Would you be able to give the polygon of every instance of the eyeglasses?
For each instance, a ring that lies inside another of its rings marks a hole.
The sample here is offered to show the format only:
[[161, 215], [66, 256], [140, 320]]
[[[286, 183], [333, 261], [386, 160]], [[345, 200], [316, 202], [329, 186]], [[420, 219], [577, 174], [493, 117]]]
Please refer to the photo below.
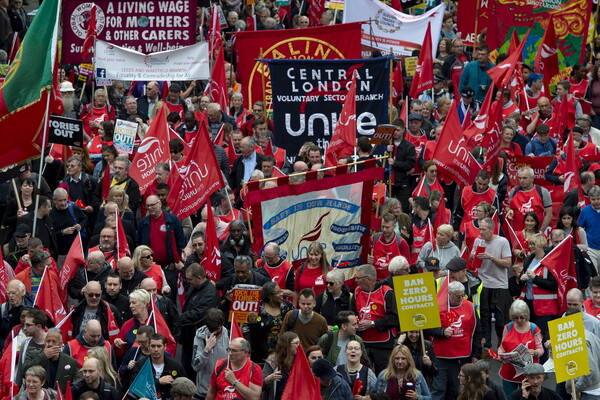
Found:
[[148, 254], [150, 255], [139, 257], [142, 259], [148, 259], [153, 258], [153, 254]]
[[101, 293], [86, 293], [86, 296], [94, 298], [98, 298], [101, 297]]
[[156, 202], [154, 203], [147, 203], [146, 205], [146, 209], [148, 209], [152, 207], [154, 207], [160, 204], [160, 202]]
[[238, 349], [228, 348], [225, 350], [229, 353], [237, 353], [242, 351], [244, 350]]
[[461, 377], [465, 377], [467, 376], [462, 373], [458, 373], [460, 374], [457, 376]]
[[352, 351], [357, 351], [361, 350], [361, 347], [359, 346], [349, 346], [345, 349]]
[[334, 286], [335, 284], [335, 282], [328, 281], [326, 282], [328, 286]]

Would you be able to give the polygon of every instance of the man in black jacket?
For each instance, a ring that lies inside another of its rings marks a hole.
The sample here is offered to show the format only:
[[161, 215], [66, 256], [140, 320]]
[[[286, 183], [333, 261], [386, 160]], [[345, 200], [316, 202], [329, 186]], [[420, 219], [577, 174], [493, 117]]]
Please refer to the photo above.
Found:
[[101, 300], [102, 293], [100, 283], [96, 281], [90, 281], [82, 290], [85, 297], [75, 308], [71, 317], [73, 328], [73, 332], [72, 337], [74, 338], [78, 335], [89, 319], [96, 319], [101, 322], [102, 330], [102, 336], [108, 339], [112, 336], [115, 336], [118, 332], [113, 332], [115, 327], [111, 325], [111, 332], [109, 329], [110, 322], [114, 320], [118, 326], [117, 329], [123, 324], [121, 313], [113, 306]]
[[402, 203], [403, 212], [409, 212], [409, 204], [408, 200], [412, 194], [414, 183], [411, 177], [411, 172], [414, 168], [416, 164], [416, 151], [414, 145], [405, 139], [406, 130], [404, 121], [400, 119], [395, 119], [392, 124], [397, 127], [393, 135], [393, 143], [388, 146], [388, 152], [391, 156], [390, 160], [393, 160], [392, 167], [394, 179], [393, 186], [393, 194]]
[[131, 311], [129, 307], [129, 298], [121, 293], [120, 292], [122, 287], [121, 278], [116, 271], [111, 270], [104, 281], [104, 292], [102, 299], [115, 307], [120, 311], [123, 321], [126, 321], [132, 317]]
[[180, 333], [180, 316], [174, 303], [167, 297], [158, 294], [156, 281], [152, 278], [146, 278], [140, 283], [140, 288], [145, 290], [152, 296], [152, 300], [155, 301], [157, 307], [176, 341], [179, 341]]
[[210, 308], [218, 306], [219, 302], [218, 294], [214, 284], [207, 278], [205, 269], [199, 264], [193, 263], [186, 269], [186, 278], [190, 286], [187, 293], [181, 316], [180, 344], [182, 345], [182, 358], [181, 360], [189, 378], [195, 380], [196, 373], [191, 364], [193, 352], [193, 343], [196, 330], [204, 325], [204, 316], [206, 311]]
[[[103, 285], [106, 278], [112, 270], [109, 264], [105, 260], [104, 254], [100, 251], [94, 251], [89, 253], [85, 266], [80, 266], [77, 272], [73, 278], [69, 283], [67, 287], [68, 293], [70, 297], [76, 300], [81, 300], [85, 297], [82, 292], [83, 287], [89, 282], [96, 281]], [[71, 266], [69, 267], [73, 268], [76, 266]]]
[[264, 155], [258, 154], [255, 150], [256, 143], [253, 137], [246, 137], [242, 139], [240, 146], [241, 155], [234, 161], [229, 178], [229, 185], [238, 193], [242, 186], [242, 182], [249, 182], [252, 171], [256, 169], [260, 170]]
[[118, 390], [106, 382], [102, 379], [103, 370], [98, 360], [94, 358], [88, 358], [84, 363], [82, 369], [83, 378], [79, 379], [72, 384], [71, 388], [73, 399], [79, 399], [82, 394], [87, 391], [91, 391], [97, 394], [100, 400], [120, 400], [121, 397]]

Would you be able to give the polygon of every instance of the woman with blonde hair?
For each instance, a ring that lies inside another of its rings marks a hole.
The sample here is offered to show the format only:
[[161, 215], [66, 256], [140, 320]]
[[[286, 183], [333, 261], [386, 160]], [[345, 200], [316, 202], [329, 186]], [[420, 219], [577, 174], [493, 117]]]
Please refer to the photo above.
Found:
[[496, 400], [494, 393], [488, 387], [486, 384], [480, 369], [474, 363], [467, 363], [462, 366], [458, 377], [460, 385], [457, 397], [457, 400]]
[[154, 253], [152, 249], [145, 245], [140, 245], [135, 248], [132, 258], [133, 263], [135, 268], [142, 272], [150, 278], [152, 278], [156, 283], [158, 293], [166, 294], [170, 293], [170, 288], [166, 280], [163, 269], [158, 264], [154, 263], [153, 257]]
[[132, 211], [129, 207], [129, 197], [126, 193], [124, 188], [120, 186], [116, 185], [111, 187], [108, 194], [108, 202], [113, 202], [117, 204], [119, 210], [119, 214], [122, 219], [128, 219], [134, 223], [134, 216]]
[[308, 257], [306, 261], [298, 270], [295, 287], [296, 293], [300, 293], [303, 289], [312, 288], [317, 296], [326, 290], [326, 274], [332, 269], [328, 261], [323, 245], [319, 242], [312, 242], [308, 248]]
[[375, 390], [386, 392], [391, 400], [409, 399], [410, 400], [431, 400], [431, 394], [424, 378], [420, 371], [417, 370], [411, 352], [407, 346], [395, 346], [390, 356], [387, 368], [380, 372], [376, 380]]
[[396, 217], [397, 225], [395, 229], [396, 233], [401, 235], [404, 239], [408, 239], [410, 236], [409, 232], [412, 228], [412, 222], [410, 216], [402, 211], [402, 206], [399, 200], [395, 197], [391, 197], [386, 199], [381, 211], [380, 215], [391, 214]]
[[114, 387], [118, 390], [122, 389], [121, 388], [121, 384], [119, 380], [115, 371], [114, 367], [116, 367], [116, 357], [114, 353], [109, 355], [108, 350], [104, 347], [96, 346], [88, 350], [88, 354], [89, 358], [94, 358], [98, 360], [103, 372], [102, 377], [105, 381]]

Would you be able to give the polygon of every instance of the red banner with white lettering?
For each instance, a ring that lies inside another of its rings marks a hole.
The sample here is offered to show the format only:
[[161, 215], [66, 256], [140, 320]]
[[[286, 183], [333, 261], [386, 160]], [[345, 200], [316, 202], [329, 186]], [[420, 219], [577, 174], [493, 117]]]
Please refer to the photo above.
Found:
[[356, 23], [339, 24], [330, 26], [302, 29], [301, 36], [298, 30], [278, 30], [237, 32], [234, 44], [237, 59], [244, 61], [238, 63], [238, 75], [246, 92], [244, 96], [245, 106], [250, 105], [257, 101], [266, 100], [268, 109], [270, 109], [272, 94], [269, 69], [263, 62], [250, 60], [265, 59], [313, 59], [317, 60], [334, 59], [361, 59], [360, 47], [361, 33], [361, 23]]

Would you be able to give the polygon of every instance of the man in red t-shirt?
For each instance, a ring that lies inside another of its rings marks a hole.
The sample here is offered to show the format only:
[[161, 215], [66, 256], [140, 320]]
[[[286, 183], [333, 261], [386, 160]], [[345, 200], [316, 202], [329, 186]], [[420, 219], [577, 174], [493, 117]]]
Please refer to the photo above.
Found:
[[235, 338], [229, 344], [227, 351], [229, 355], [229, 359], [222, 359], [218, 361], [212, 374], [208, 391], [205, 400], [240, 399], [260, 398], [262, 390], [262, 370], [260, 366], [249, 359], [250, 346], [248, 341], [242, 338]]

